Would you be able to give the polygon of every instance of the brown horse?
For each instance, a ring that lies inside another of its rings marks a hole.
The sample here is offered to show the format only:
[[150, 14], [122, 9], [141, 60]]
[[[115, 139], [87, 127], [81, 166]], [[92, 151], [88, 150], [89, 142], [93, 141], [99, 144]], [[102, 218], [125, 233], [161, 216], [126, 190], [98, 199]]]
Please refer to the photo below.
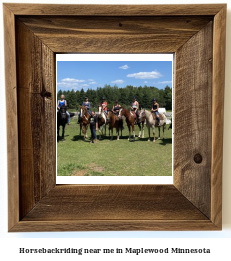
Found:
[[132, 126], [133, 137], [133, 141], [135, 141], [135, 129], [134, 127], [135, 123], [135, 119], [133, 115], [134, 114], [131, 114], [129, 110], [128, 110], [123, 107], [122, 106], [119, 112], [119, 117], [125, 116], [127, 125], [129, 130], [129, 136], [128, 140], [130, 140], [130, 136], [131, 128]]
[[83, 140], [85, 141], [85, 139], [87, 136], [87, 131], [89, 123], [90, 114], [89, 114], [87, 109], [83, 106], [80, 106], [80, 136], [81, 134], [81, 129], [84, 134], [84, 136]]
[[109, 134], [110, 132], [109, 137], [110, 135], [112, 141], [113, 137], [113, 128], [116, 128], [117, 136], [117, 140], [119, 140], [119, 129], [121, 129], [121, 137], [122, 135], [122, 126], [121, 121], [118, 116], [113, 113], [112, 111], [108, 111], [107, 120], [109, 124]]
[[140, 119], [135, 119], [135, 117], [133, 113], [132, 113], [128, 110], [123, 107], [122, 107], [119, 112], [119, 117], [125, 116], [127, 125], [129, 130], [129, 136], [128, 140], [130, 140], [131, 130], [132, 127], [133, 137], [133, 141], [135, 141], [135, 128], [134, 126], [136, 121], [139, 128], [139, 134], [138, 138], [140, 138], [141, 134], [141, 124], [139, 123], [142, 123], [142, 128], [143, 132], [142, 139], [144, 136], [144, 123], [145, 119], [143, 117]]

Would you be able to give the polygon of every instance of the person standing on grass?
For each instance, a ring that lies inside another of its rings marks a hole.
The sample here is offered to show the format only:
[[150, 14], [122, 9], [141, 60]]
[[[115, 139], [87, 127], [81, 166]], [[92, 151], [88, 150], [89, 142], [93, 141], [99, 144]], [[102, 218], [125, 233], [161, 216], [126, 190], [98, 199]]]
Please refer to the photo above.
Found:
[[96, 114], [95, 115], [95, 111], [93, 111], [92, 110], [91, 115], [89, 119], [90, 123], [91, 136], [91, 140], [90, 143], [94, 143], [94, 140], [96, 144], [97, 142], [97, 137], [96, 132], [98, 129], [98, 118]]
[[[57, 113], [60, 109], [62, 105], [63, 106], [67, 107], [67, 100], [66, 102], [65, 97], [66, 96], [62, 95], [60, 96], [60, 100], [58, 100], [57, 107]], [[68, 126], [70, 123], [70, 115], [68, 111], [66, 111], [66, 112], [68, 119]]]

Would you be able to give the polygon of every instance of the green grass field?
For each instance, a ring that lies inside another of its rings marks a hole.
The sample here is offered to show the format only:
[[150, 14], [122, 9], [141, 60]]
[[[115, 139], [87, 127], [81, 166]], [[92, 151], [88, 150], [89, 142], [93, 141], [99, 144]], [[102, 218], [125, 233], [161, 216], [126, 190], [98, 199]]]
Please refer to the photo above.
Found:
[[[119, 141], [116, 140], [115, 129], [113, 130], [114, 136], [113, 141], [110, 141], [108, 135], [108, 126], [107, 129], [107, 136], [106, 136], [95, 144], [90, 143], [90, 130], [88, 130], [88, 137], [85, 142], [82, 137], [79, 136], [79, 126], [74, 119], [69, 125], [66, 125], [65, 132], [65, 142], [59, 141], [57, 144], [57, 175], [60, 176], [172, 176], [172, 129], [168, 130], [168, 124], [165, 129], [165, 139], [162, 141], [162, 127], [161, 130], [161, 140], [157, 140], [154, 144], [151, 131], [151, 142], [148, 142], [148, 130], [145, 125], [145, 138], [138, 140], [137, 136], [139, 132], [137, 125], [135, 130], [136, 134], [136, 142], [128, 141], [128, 129], [124, 121], [124, 129]], [[158, 130], [156, 127], [156, 138], [158, 135]]]

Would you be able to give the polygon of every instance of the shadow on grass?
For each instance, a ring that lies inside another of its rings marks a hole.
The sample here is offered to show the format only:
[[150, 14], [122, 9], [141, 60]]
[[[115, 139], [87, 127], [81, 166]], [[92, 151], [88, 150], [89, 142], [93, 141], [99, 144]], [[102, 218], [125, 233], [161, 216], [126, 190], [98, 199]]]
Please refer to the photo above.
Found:
[[[62, 136], [59, 136], [59, 138], [57, 138], [57, 142], [62, 141]], [[64, 135], [64, 140], [65, 142], [65, 137], [68, 137], [70, 135]]]
[[164, 145], [165, 146], [167, 144], [172, 144], [172, 138], [166, 138], [168, 139], [162, 139], [160, 144], [159, 142], [159, 145]]

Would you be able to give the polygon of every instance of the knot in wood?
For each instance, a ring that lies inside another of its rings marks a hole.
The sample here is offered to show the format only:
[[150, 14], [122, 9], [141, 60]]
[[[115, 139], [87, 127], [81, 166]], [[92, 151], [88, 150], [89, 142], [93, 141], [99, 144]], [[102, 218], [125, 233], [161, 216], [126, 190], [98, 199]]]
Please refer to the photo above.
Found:
[[195, 163], [200, 164], [202, 161], [202, 155], [198, 153], [194, 155], [194, 159]]

